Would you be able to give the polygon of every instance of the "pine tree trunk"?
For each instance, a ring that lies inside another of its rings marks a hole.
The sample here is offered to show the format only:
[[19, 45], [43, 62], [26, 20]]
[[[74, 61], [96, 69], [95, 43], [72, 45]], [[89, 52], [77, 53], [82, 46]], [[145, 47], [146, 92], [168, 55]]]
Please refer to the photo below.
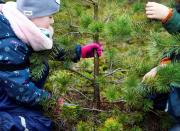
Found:
[[[97, 52], [98, 51], [94, 50], [94, 107], [98, 109], [100, 108], [100, 94], [99, 85], [96, 81], [96, 79], [99, 74], [99, 58], [97, 54]], [[97, 2], [93, 4], [94, 6], [94, 20], [97, 21], [98, 21], [98, 11], [99, 13], [98, 8], [98, 2]], [[99, 42], [99, 35], [97, 32], [94, 36], [94, 40], [95, 42]]]

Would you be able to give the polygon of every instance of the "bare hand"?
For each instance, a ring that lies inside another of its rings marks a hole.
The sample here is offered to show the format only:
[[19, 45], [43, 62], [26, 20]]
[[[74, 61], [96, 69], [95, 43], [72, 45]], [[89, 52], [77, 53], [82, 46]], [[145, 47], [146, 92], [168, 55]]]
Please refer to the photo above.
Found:
[[151, 19], [155, 19], [162, 20], [167, 17], [169, 12], [169, 8], [161, 4], [153, 2], [148, 2], [146, 5], [146, 13], [147, 17]]
[[157, 67], [156, 67], [152, 69], [147, 73], [145, 75], [143, 78], [142, 82], [147, 79], [150, 78], [154, 78], [156, 76], [157, 72]]

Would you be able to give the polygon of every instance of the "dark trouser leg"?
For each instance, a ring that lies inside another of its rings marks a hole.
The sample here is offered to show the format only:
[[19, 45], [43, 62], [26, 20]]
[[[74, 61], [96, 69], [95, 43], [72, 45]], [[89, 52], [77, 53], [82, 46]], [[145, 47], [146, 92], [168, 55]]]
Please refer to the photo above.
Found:
[[5, 112], [0, 112], [0, 131], [23, 131], [24, 129], [24, 128], [21, 124], [20, 118], [13, 116], [12, 117], [9, 113]]

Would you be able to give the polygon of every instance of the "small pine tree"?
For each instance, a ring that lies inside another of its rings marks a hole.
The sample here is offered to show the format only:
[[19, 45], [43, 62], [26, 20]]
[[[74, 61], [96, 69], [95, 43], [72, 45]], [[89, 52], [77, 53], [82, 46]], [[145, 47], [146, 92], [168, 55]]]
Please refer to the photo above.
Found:
[[[158, 63], [161, 53], [165, 49], [161, 48], [156, 48], [155, 42], [161, 37], [156, 37], [156, 32], [163, 33], [161, 25], [154, 21], [149, 21], [144, 15], [144, 10], [145, 4], [140, 1], [134, 2], [130, 4], [125, 1], [118, 1], [120, 0], [110, 1], [99, 0], [97, 1], [87, 0], [81, 1], [77, 0], [72, 2], [67, 1], [62, 1], [62, 12], [56, 16], [56, 31], [58, 35], [56, 35], [56, 41], [62, 41], [67, 40], [65, 46], [69, 46], [67, 42], [74, 43], [86, 43], [95, 40], [103, 41], [104, 51], [104, 56], [99, 59], [99, 75], [93, 80], [93, 60], [90, 59], [82, 61], [69, 70], [71, 76], [69, 80], [71, 80], [70, 84], [65, 88], [70, 88], [70, 91], [67, 90], [63, 96], [67, 98], [70, 102], [78, 104], [82, 110], [96, 111], [100, 112], [104, 111], [107, 113], [102, 117], [99, 113], [94, 116], [94, 113], [87, 113], [88, 116], [79, 116], [75, 118], [81, 120], [85, 117], [86, 123], [79, 122], [77, 127], [79, 130], [84, 129], [93, 129], [88, 126], [93, 124], [93, 128], [95, 130], [99, 128], [105, 129], [112, 128], [108, 126], [101, 126], [101, 123], [107, 123], [110, 117], [116, 118], [116, 122], [120, 122], [125, 128], [128, 124], [128, 130], [137, 127], [138, 130], [142, 130], [138, 127], [144, 128], [141, 122], [146, 113], [152, 110], [153, 102], [145, 98], [153, 89], [149, 88], [141, 82], [142, 76]], [[93, 110], [93, 87], [94, 83], [98, 84], [101, 105], [99, 110]], [[75, 98], [71, 96], [72, 95], [72, 90], [82, 95], [83, 101], [79, 100], [80, 96], [76, 94]], [[62, 81], [56, 81], [51, 85], [54, 85]], [[119, 129], [124, 127], [116, 127], [111, 127], [119, 130]], [[135, 117], [134, 114], [139, 114], [141, 117]], [[126, 113], [122, 113], [124, 109]], [[97, 20], [97, 13], [99, 14]], [[70, 96], [66, 94], [71, 93]], [[108, 108], [110, 112], [108, 114]], [[92, 123], [93, 120], [96, 123]], [[98, 7], [98, 12], [96, 12]]]

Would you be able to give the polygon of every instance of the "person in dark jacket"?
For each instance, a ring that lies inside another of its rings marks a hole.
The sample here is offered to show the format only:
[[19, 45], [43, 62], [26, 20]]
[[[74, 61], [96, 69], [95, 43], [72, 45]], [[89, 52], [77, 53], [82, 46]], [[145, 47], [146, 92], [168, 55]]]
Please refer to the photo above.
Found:
[[[149, 19], [156, 19], [161, 21], [164, 28], [171, 34], [176, 34], [180, 33], [180, 20], [179, 7], [179, 3], [177, 3], [176, 8], [172, 9], [168, 7], [158, 3], [152, 2], [148, 2], [146, 6], [146, 14]], [[161, 107], [165, 107], [164, 108], [164, 110], [168, 112], [171, 116], [172, 115], [175, 120], [175, 123], [172, 128], [168, 129], [171, 131], [179, 131], [180, 129], [180, 87], [179, 89], [180, 85], [177, 83], [170, 83], [171, 91], [167, 94], [163, 95], [162, 93], [161, 96], [157, 94], [155, 97], [164, 97], [163, 101], [159, 101], [158, 105], [159, 104], [161, 103]], [[168, 55], [164, 54], [163, 58], [161, 60], [159, 65], [148, 72], [143, 78], [143, 80], [144, 80], [150, 77], [155, 77], [157, 73], [158, 69], [158, 68], [162, 68], [168, 64], [178, 61], [179, 63], [180, 58], [180, 54], [175, 53], [175, 50], [171, 50], [170, 55]], [[162, 103], [164, 103], [163, 106], [162, 105]]]
[[51, 99], [51, 94], [47, 91], [43, 89], [44, 83], [48, 74], [48, 64], [49, 63], [45, 62], [46, 68], [43, 75], [38, 81], [34, 82], [31, 75], [30, 70], [30, 63], [29, 59], [33, 51], [51, 50], [50, 54], [53, 59], [58, 60], [64, 60], [68, 58], [75, 62], [79, 61], [81, 57], [84, 58], [93, 57], [94, 50], [97, 50], [99, 56], [101, 56], [102, 50], [101, 46], [97, 43], [91, 43], [87, 45], [83, 46], [77, 45], [72, 49], [66, 50], [58, 46], [53, 46], [52, 36], [53, 34], [53, 30], [51, 26], [54, 22], [52, 15], [59, 11], [60, 4], [60, 0], [17, 0], [17, 2], [8, 2], [4, 4], [0, 4], [0, 131], [50, 131], [52, 124], [51, 120], [43, 115], [39, 105], [42, 101]]

